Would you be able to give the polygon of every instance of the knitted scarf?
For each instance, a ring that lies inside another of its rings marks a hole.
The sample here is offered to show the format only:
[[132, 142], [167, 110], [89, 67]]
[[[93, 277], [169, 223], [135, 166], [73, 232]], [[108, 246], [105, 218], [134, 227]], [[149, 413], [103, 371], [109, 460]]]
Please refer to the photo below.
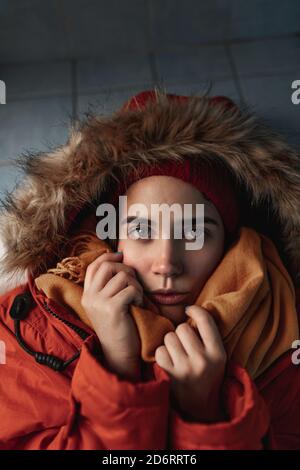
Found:
[[[227, 354], [227, 359], [231, 358], [246, 368], [252, 378], [255, 379], [260, 375], [282, 354], [290, 349], [293, 341], [299, 337], [299, 329], [296, 308], [295, 290], [290, 276], [283, 264], [275, 246], [269, 238], [248, 227], [241, 227], [238, 238], [228, 249], [221, 261], [202, 289], [195, 303], [208, 311], [214, 318], [221, 334]], [[85, 229], [69, 240], [69, 255], [54, 267], [34, 279], [38, 289], [43, 290], [48, 297], [70, 308], [72, 313], [77, 314], [84, 323], [94, 328], [80, 302], [83, 291], [84, 280], [87, 266], [103, 253], [112, 251], [108, 244], [96, 236], [94, 232]], [[162, 344], [166, 332], [175, 330], [174, 324], [160, 313], [159, 308], [145, 294], [143, 308], [130, 304], [129, 311], [135, 321], [141, 342], [141, 358], [147, 362], [154, 362], [155, 349]], [[187, 322], [199, 334], [194, 319], [188, 318]]]

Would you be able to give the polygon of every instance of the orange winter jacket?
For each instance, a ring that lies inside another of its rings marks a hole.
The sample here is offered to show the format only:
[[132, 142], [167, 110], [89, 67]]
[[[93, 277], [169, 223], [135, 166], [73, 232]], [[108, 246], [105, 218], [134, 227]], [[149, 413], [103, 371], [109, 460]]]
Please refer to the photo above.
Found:
[[[293, 344], [268, 364], [256, 378], [233, 355], [228, 362], [221, 395], [226, 420], [210, 424], [189, 421], [174, 408], [170, 396], [170, 377], [156, 362], [143, 362], [142, 381], [131, 381], [120, 378], [105, 367], [100, 343], [93, 330], [67, 307], [38, 289], [34, 280], [62, 259], [72, 230], [84, 215], [86, 208], [94, 215], [99, 204], [108, 200], [116, 180], [124, 179], [139, 162], [149, 166], [164, 160], [179, 161], [187, 157], [226, 169], [239, 196], [241, 224], [267, 236], [273, 241], [292, 280], [296, 291], [295, 308], [300, 315], [300, 154], [245, 109], [240, 109], [224, 98], [193, 97], [178, 100], [162, 92], [145, 91], [137, 95], [111, 116], [90, 116], [72, 131], [67, 143], [57, 149], [20, 158], [19, 162], [24, 171], [24, 181], [2, 201], [0, 213], [0, 398], [0, 449], [93, 449], [97, 450], [130, 449], [154, 450], [223, 449], [300, 449], [300, 355]], [[277, 330], [283, 336], [290, 326], [287, 312], [279, 309]], [[207, 293], [214, 293], [214, 284], [209, 284]], [[259, 337], [254, 320], [252, 333]], [[279, 338], [274, 336], [274, 347]]]
[[[223, 388], [224, 408], [228, 417], [227, 421], [209, 424], [186, 421], [170, 404], [170, 380], [167, 373], [155, 363], [145, 363], [142, 382], [134, 382], [121, 379], [103, 366], [101, 351], [96, 335], [75, 316], [37, 290], [31, 277], [29, 281], [1, 297], [1, 340], [6, 344], [6, 364], [0, 364], [1, 404], [0, 449], [96, 450], [133, 449], [137, 450], [184, 449], [300, 449], [299, 411], [300, 395], [300, 368], [292, 364], [291, 355], [295, 350], [288, 351], [254, 383], [244, 368], [233, 362], [229, 362]], [[14, 317], [26, 316], [19, 322], [21, 336], [31, 350], [48, 353], [66, 362], [75, 357], [61, 372], [41, 364], [18, 344], [14, 331], [17, 320], [11, 317], [11, 310]], [[19, 309], [12, 308], [15, 298], [22, 299]]]

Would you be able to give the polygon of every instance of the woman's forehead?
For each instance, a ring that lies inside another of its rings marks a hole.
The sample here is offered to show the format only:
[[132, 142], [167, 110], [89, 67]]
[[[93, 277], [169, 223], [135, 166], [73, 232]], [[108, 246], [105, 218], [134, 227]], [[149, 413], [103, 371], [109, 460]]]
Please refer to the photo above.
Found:
[[133, 183], [128, 189], [126, 193], [128, 203], [144, 203], [146, 204], [163, 202], [172, 203], [176, 202], [182, 204], [190, 202], [191, 203], [204, 202], [208, 203], [210, 202], [204, 194], [193, 185], [174, 177], [162, 175], [153, 176], [147, 177]]
[[212, 202], [203, 197], [197, 198], [173, 198], [175, 199], [167, 198], [162, 198], [158, 197], [141, 198], [135, 197], [129, 197], [125, 200], [122, 199], [120, 210], [122, 218], [133, 216], [147, 219], [151, 219], [156, 217], [158, 213], [170, 213], [171, 219], [178, 219], [184, 217], [190, 218], [193, 217], [202, 218], [206, 215], [210, 215], [217, 219], [220, 219], [220, 215]]

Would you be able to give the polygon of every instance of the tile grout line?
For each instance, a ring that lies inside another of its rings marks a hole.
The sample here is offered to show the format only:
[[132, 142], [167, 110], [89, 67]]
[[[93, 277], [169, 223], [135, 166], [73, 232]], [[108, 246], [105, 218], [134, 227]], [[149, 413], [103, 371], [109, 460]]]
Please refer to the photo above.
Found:
[[[260, 42], [274, 40], [286, 39], [293, 38], [300, 38], [300, 32], [297, 33], [289, 33], [270, 36], [258, 36], [254, 38], [246, 38], [228, 39], [227, 43], [231, 45], [247, 43]], [[182, 47], [184, 50], [189, 49], [196, 49], [200, 47], [220, 46], [224, 45], [224, 40], [217, 40], [215, 41], [206, 41], [195, 43], [179, 45], [178, 44], [172, 45], [163, 45], [159, 48], [161, 52], [171, 52], [178, 49], [178, 47]], [[55, 58], [51, 60], [41, 60], [15, 61], [8, 61], [0, 62], [0, 65], [4, 67], [9, 66], [35, 65], [49, 63], [58, 63], [67, 61], [72, 60], [72, 56], [67, 56], [63, 58]], [[81, 56], [76, 58], [77, 61], [82, 60], [93, 60], [97, 59], [97, 56], [90, 56]], [[127, 53], [134, 56], [137, 52], [141, 52], [140, 49], [136, 50], [129, 49]], [[148, 17], [151, 12], [152, 5], [151, 4], [151, 0], [147, 0], [150, 2], [150, 12], [148, 10]], [[152, 52], [156, 49], [152, 46]]]
[[[30, 93], [20, 96], [18, 94], [10, 96], [10, 103], [15, 103], [27, 101], [36, 101], [42, 99], [47, 99], [55, 97], [71, 97], [74, 101], [74, 110], [77, 114], [78, 108], [78, 88], [76, 82], [76, 90], [75, 94], [72, 90], [68, 93], [63, 91], [45, 93], [41, 92], [33, 94]], [[129, 91], [135, 88], [141, 87], [139, 88], [147, 87], [152, 85], [151, 81], [147, 82], [141, 83], [133, 83], [130, 85], [121, 86], [121, 85], [108, 88], [104, 86], [103, 87], [88, 89], [79, 93], [82, 95], [92, 95], [105, 93], [109, 91], [112, 92], [118, 92]], [[274, 76], [274, 72], [259, 72], [250, 74], [246, 73], [238, 74], [239, 82], [241, 78], [243, 79], [254, 79], [258, 78], [262, 79], [267, 78], [281, 78], [288, 77], [292, 74], [299, 74], [300, 68], [298, 68], [279, 73]], [[207, 77], [203, 77], [195, 81], [180, 80], [172, 79], [172, 82], [167, 81], [167, 86], [197, 85], [200, 82], [204, 82], [208, 80], [212, 80], [215, 83], [232, 79], [233, 72], [231, 68], [231, 74], [226, 74], [211, 78]]]
[[71, 103], [72, 109], [72, 121], [75, 122], [78, 118], [78, 79], [77, 72], [78, 74], [77, 60], [73, 59], [72, 61], [71, 59], [71, 99], [72, 105]]
[[155, 51], [153, 41], [153, 14], [154, 16], [153, 5], [151, 0], [147, 0], [145, 8], [146, 8], [146, 20], [147, 24], [146, 35], [146, 39], [147, 45], [146, 45], [148, 60], [152, 82], [153, 87], [158, 81], [158, 71]]
[[[290, 33], [275, 35], [264, 36], [260, 36], [253, 38], [246, 38], [228, 39], [227, 42], [228, 44], [233, 45], [243, 43], [263, 42], [264, 41], [285, 39], [292, 38], [300, 38], [300, 32], [297, 33]], [[159, 51], [173, 51], [178, 49], [178, 47], [182, 47], [184, 49], [196, 49], [200, 47], [220, 46], [224, 45], [224, 40], [218, 40], [216, 41], [208, 41], [188, 44], [162, 45]], [[67, 56], [63, 58], [58, 58], [50, 60], [39, 60], [17, 61], [8, 61], [0, 62], [0, 66], [14, 66], [35, 65], [49, 63], [58, 63], [65, 62], [71, 60], [71, 56]], [[76, 58], [77, 61], [84, 60], [93, 60], [97, 59], [97, 56], [81, 56]], [[140, 49], [136, 50], [130, 49], [126, 52], [131, 55], [135, 55], [137, 52], [141, 53]], [[151, 4], [151, 0], [147, 0], [150, 2], [150, 6]], [[153, 51], [156, 49], [152, 47]], [[125, 53], [123, 51], [122, 55]]]
[[71, 32], [70, 27], [69, 17], [66, 13], [65, 9], [65, 5], [57, 0], [57, 9], [61, 12], [63, 20], [64, 31], [67, 51], [67, 55], [66, 59], [69, 64], [70, 68], [71, 97], [71, 121], [74, 122], [77, 120], [78, 105], [77, 102], [77, 59], [73, 57], [72, 50]]
[[239, 75], [234, 59], [233, 54], [232, 56], [231, 45], [226, 41], [225, 40], [224, 45], [225, 51], [227, 56], [232, 73], [233, 77], [233, 80], [236, 87], [240, 102], [245, 104], [245, 97], [242, 88]]
[[1, 160], [0, 158], [0, 167], [5, 167], [12, 166], [10, 167], [14, 166], [13, 163], [15, 163], [11, 160], [5, 159]]

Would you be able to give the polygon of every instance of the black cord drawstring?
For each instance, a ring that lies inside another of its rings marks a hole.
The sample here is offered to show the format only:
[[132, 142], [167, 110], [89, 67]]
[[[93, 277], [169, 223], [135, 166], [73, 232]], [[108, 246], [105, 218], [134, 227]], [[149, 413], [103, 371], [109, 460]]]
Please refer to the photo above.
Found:
[[26, 317], [30, 309], [32, 301], [31, 295], [27, 292], [16, 296], [10, 310], [10, 315], [14, 320], [14, 325], [15, 335], [17, 340], [20, 345], [27, 353], [35, 358], [36, 362], [40, 364], [45, 365], [56, 371], [60, 372], [64, 370], [74, 360], [80, 356], [80, 350], [72, 357], [69, 360], [65, 361], [58, 357], [50, 354], [47, 354], [33, 350], [26, 344], [21, 335], [20, 328], [20, 321]]

